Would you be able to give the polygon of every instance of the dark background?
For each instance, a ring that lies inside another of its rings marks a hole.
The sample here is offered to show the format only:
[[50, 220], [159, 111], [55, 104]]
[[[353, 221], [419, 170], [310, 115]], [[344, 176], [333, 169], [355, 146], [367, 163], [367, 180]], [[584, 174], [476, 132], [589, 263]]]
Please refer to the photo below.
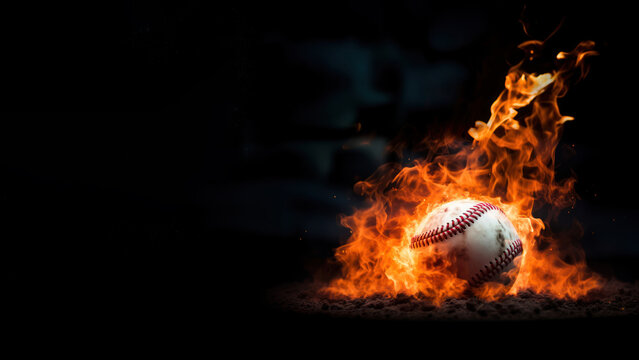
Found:
[[[634, 229], [637, 217], [635, 95], [636, 73], [634, 50], [637, 30], [630, 10], [613, 2], [570, 4], [512, 2], [465, 3], [403, 0], [391, 1], [230, 2], [113, 1], [103, 6], [83, 4], [2, 4], [0, 10], [1, 93], [0, 102], [3, 230], [0, 251], [2, 295], [13, 302], [8, 311], [19, 317], [32, 314], [68, 316], [81, 314], [162, 322], [171, 317], [206, 322], [233, 311], [243, 318], [259, 318], [265, 289], [287, 282], [306, 279], [347, 239], [347, 231], [338, 224], [338, 217], [363, 204], [351, 187], [387, 161], [408, 161], [410, 145], [402, 159], [384, 150], [400, 137], [410, 144], [443, 127], [450, 127], [463, 136], [476, 119], [486, 120], [509, 67], [522, 59], [517, 45], [528, 38], [544, 39], [561, 23], [559, 31], [547, 42], [549, 53], [572, 50], [581, 40], [594, 40], [601, 55], [592, 59], [589, 77], [572, 87], [560, 104], [562, 113], [577, 118], [567, 124], [558, 152], [560, 174], [575, 173], [580, 200], [565, 221], [579, 220], [584, 232], [582, 243], [591, 266], [608, 275], [634, 281], [639, 246]], [[528, 24], [530, 38], [524, 33], [520, 20]]]

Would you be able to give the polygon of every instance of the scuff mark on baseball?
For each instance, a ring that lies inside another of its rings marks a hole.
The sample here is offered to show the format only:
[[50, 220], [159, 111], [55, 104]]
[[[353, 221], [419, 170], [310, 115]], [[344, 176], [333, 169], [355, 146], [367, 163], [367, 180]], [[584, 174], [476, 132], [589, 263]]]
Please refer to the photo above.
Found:
[[492, 204], [475, 200], [465, 199], [450, 202], [440, 206], [428, 214], [420, 223], [415, 234], [411, 239], [410, 247], [418, 256], [438, 256], [446, 260], [457, 277], [468, 281], [470, 286], [475, 287], [487, 282], [495, 281], [507, 285], [512, 285], [516, 276], [516, 258], [521, 255], [523, 248], [518, 235], [512, 223], [501, 209]]

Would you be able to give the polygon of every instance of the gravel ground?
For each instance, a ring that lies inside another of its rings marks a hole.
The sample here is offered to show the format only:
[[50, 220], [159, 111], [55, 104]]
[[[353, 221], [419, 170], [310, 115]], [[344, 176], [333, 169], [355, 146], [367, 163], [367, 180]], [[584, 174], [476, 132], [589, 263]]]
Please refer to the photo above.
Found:
[[311, 283], [291, 283], [270, 290], [267, 294], [267, 303], [275, 310], [293, 314], [314, 315], [342, 318], [404, 320], [463, 321], [519, 321], [553, 319], [576, 319], [637, 317], [639, 313], [639, 283], [632, 284], [615, 281], [610, 281], [602, 289], [592, 292], [579, 300], [559, 300], [546, 295], [529, 292], [522, 292], [515, 296], [507, 296], [497, 301], [489, 302], [474, 298], [447, 299], [439, 308], [424, 299], [401, 295], [395, 298], [388, 298], [381, 296], [353, 299], [343, 298], [333, 299], [319, 293], [320, 285]]

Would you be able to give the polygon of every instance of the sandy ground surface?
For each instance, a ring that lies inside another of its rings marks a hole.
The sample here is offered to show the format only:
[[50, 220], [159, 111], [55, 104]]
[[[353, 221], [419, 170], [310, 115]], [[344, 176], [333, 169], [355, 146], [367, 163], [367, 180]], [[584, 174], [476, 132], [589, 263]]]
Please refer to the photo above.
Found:
[[292, 283], [270, 289], [266, 295], [267, 304], [274, 310], [293, 314], [342, 318], [363, 319], [414, 320], [449, 321], [514, 321], [570, 319], [583, 319], [636, 318], [639, 314], [639, 282], [634, 284], [610, 281], [601, 289], [593, 291], [584, 297], [576, 300], [559, 300], [546, 295], [524, 292], [495, 301], [489, 302], [472, 297], [447, 300], [439, 307], [430, 304], [427, 300], [408, 296], [400, 296], [393, 298], [378, 296], [355, 299], [341, 298], [337, 299], [328, 297], [319, 292], [321, 285], [310, 283]]

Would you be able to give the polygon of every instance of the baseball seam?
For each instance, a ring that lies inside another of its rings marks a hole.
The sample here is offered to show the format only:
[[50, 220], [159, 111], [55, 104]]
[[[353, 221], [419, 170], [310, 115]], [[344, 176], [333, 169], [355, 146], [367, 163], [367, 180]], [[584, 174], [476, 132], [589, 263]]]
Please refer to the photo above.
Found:
[[514, 258], [523, 252], [523, 248], [521, 240], [519, 238], [510, 243], [503, 253], [487, 264], [474, 275], [469, 282], [470, 286], [475, 287], [486, 281], [491, 279], [501, 272], [506, 266], [512, 262]]
[[443, 225], [412, 237], [409, 247], [413, 249], [431, 245], [431, 244], [443, 241], [451, 237], [463, 232], [482, 216], [485, 213], [490, 210], [497, 210], [503, 213], [503, 211], [498, 207], [492, 204], [486, 202], [482, 202], [471, 207], [460, 215], [459, 217], [452, 220]]

